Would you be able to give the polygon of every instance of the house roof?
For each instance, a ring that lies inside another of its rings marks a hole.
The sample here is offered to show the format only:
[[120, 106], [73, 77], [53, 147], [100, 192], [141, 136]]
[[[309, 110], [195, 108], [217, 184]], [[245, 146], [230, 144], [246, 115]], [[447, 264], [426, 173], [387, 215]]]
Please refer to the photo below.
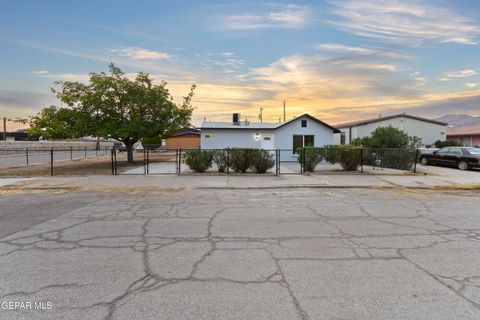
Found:
[[476, 135], [480, 135], [480, 125], [474, 125], [476, 126], [457, 127], [447, 128], [447, 136], [465, 136]]
[[414, 116], [406, 114], [398, 114], [389, 116], [370, 119], [352, 122], [335, 125], [338, 128], [342, 128], [360, 126], [392, 119], [397, 118], [408, 118], [416, 120], [421, 121], [427, 122], [444, 126], [447, 126], [447, 123], [442, 122], [425, 118]]
[[181, 129], [175, 133], [174, 137], [182, 136], [187, 135], [196, 135], [200, 136], [200, 130], [195, 128], [185, 128]]
[[337, 128], [330, 125], [308, 114], [304, 114], [300, 116], [293, 118], [285, 122], [278, 123], [260, 122], [247, 122], [249, 123], [241, 122], [235, 124], [232, 122], [203, 122], [200, 129], [238, 129], [253, 130], [258, 129], [269, 130], [273, 130], [279, 128], [288, 124], [302, 117], [306, 117], [322, 125], [331, 129], [335, 134], [340, 132]]

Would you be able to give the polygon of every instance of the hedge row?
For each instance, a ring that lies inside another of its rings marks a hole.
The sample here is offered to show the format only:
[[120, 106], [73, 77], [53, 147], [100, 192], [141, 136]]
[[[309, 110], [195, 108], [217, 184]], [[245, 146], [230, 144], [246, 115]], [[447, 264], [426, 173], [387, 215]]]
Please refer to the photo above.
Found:
[[338, 163], [346, 171], [356, 171], [361, 164], [368, 165], [382, 166], [386, 168], [402, 170], [407, 170], [411, 169], [415, 162], [416, 156], [414, 151], [407, 149], [374, 149], [355, 147], [343, 145], [320, 148], [312, 147], [301, 148], [297, 150], [299, 164], [300, 163], [304, 165], [304, 171], [313, 172], [318, 164], [324, 160], [332, 164]]
[[267, 151], [259, 149], [241, 149], [231, 148], [233, 149], [213, 150], [192, 150], [186, 152], [185, 162], [189, 167], [192, 170], [196, 172], [204, 172], [212, 167], [213, 163], [215, 163], [219, 172], [224, 172], [228, 167], [238, 173], [246, 173], [249, 169], [256, 173], [266, 173], [267, 171], [275, 166], [274, 155]]

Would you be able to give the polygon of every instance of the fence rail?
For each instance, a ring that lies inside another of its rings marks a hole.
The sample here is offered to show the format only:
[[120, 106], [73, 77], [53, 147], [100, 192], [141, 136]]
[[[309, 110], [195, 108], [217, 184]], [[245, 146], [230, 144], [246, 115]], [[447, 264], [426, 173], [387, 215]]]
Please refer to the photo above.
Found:
[[328, 147], [324, 148], [278, 149], [267, 150], [259, 149], [163, 149], [156, 146], [144, 146], [144, 148], [133, 150], [133, 158], [128, 161], [127, 152], [116, 148], [47, 148], [0, 149], [0, 176], [29, 175], [148, 175], [217, 174], [253, 174], [280, 175], [345, 171], [372, 172], [376, 170], [406, 170], [416, 172], [416, 165], [419, 157], [418, 150], [389, 149], [345, 148]]

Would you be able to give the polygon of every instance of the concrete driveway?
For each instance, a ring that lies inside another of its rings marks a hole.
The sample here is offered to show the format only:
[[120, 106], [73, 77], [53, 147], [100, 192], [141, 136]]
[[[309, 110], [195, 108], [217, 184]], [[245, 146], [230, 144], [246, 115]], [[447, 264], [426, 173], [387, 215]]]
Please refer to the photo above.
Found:
[[[229, 190], [196, 190], [164, 192], [50, 193], [19, 193], [0, 197], [0, 304], [0, 319], [340, 319], [480, 319], [480, 212], [477, 193], [441, 193], [437, 191], [388, 191], [365, 189], [296, 189]], [[6, 220], [17, 223], [13, 229], [2, 222]]]

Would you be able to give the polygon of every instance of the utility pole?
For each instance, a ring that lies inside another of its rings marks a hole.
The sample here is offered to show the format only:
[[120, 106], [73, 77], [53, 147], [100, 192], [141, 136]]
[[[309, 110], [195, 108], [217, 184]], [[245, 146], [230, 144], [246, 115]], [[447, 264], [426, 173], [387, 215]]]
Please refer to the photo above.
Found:
[[6, 141], [6, 135], [7, 137], [6, 130], [6, 126], [7, 118], [5, 117], [3, 117], [3, 140]]
[[284, 99], [283, 104], [283, 119], [285, 123], [286, 120], [286, 104]]
[[263, 108], [260, 108], [260, 113], [259, 117], [261, 124], [263, 121]]

